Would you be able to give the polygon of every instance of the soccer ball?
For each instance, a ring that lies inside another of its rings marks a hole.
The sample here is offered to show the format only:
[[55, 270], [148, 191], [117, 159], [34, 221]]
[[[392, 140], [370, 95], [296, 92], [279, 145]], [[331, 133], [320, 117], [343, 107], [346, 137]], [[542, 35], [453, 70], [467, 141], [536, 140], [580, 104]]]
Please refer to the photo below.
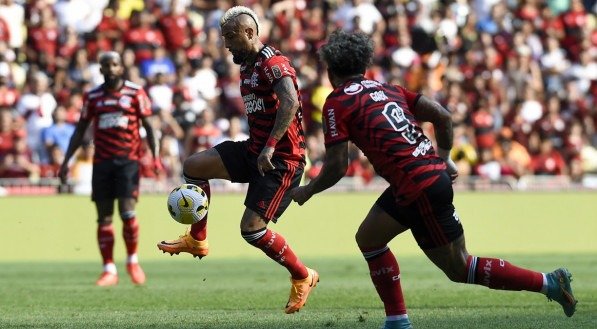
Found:
[[167, 203], [168, 211], [172, 218], [176, 221], [182, 224], [193, 224], [203, 219], [208, 212], [209, 202], [207, 195], [201, 188], [196, 185], [190, 184], [182, 184], [181, 186], [177, 187], [170, 192]]

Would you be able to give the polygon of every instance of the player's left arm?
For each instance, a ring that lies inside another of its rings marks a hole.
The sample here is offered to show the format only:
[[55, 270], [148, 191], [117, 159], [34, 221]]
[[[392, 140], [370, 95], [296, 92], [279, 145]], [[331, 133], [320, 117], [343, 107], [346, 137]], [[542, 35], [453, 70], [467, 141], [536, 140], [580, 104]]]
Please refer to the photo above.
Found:
[[279, 101], [279, 107], [276, 113], [274, 125], [264, 148], [258, 158], [258, 169], [261, 175], [263, 176], [265, 172], [275, 169], [271, 161], [274, 152], [276, 143], [286, 134], [288, 128], [293, 120], [300, 105], [297, 93], [292, 78], [289, 76], [284, 76], [275, 83], [273, 87], [273, 90]]
[[344, 141], [332, 145], [326, 148], [326, 153], [322, 169], [318, 175], [310, 181], [307, 185], [297, 188], [292, 191], [292, 199], [301, 205], [307, 201], [315, 194], [323, 191], [335, 185], [346, 173], [348, 166], [348, 141]]
[[414, 106], [413, 114], [417, 120], [431, 122], [434, 128], [436, 140], [438, 148], [438, 154], [446, 163], [448, 167], [448, 171], [454, 181], [458, 174], [456, 166], [450, 158], [450, 154], [453, 144], [453, 128], [451, 114], [449, 111], [438, 103], [424, 96], [420, 96]]
[[149, 148], [154, 160], [154, 169], [157, 175], [161, 170], [162, 172], [163, 167], [159, 158], [159, 144], [157, 143], [155, 133], [152, 125], [148, 118], [151, 114], [151, 104], [149, 99], [147, 95], [144, 90], [140, 90], [137, 96], [138, 103], [139, 117], [142, 125], [146, 132], [146, 136]]

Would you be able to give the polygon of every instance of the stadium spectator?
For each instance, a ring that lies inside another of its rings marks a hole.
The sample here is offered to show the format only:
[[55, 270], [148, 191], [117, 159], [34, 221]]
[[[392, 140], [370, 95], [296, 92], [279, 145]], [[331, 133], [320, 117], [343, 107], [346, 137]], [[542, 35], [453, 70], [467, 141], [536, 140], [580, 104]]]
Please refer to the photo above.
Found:
[[27, 145], [31, 152], [32, 160], [37, 163], [44, 163], [48, 160], [46, 150], [41, 138], [41, 132], [52, 124], [52, 116], [57, 106], [56, 100], [49, 89], [49, 78], [45, 73], [41, 72], [33, 73], [28, 78], [28, 90], [20, 98], [16, 108], [18, 114], [26, 120], [27, 138]]
[[[247, 7], [236, 6], [225, 12], [221, 19], [220, 24], [224, 45], [231, 52], [234, 64], [241, 65], [241, 90], [248, 118], [250, 139], [241, 142], [227, 141], [188, 157], [183, 166], [185, 182], [197, 185], [203, 189], [211, 200], [209, 179], [219, 178], [249, 184], [245, 202], [246, 207], [240, 223], [241, 235], [248, 243], [261, 250], [270, 258], [286, 268], [291, 274], [291, 292], [285, 308], [285, 313], [295, 313], [303, 307], [312, 288], [317, 284], [319, 276], [317, 272], [305, 266], [280, 234], [268, 229], [269, 222], [276, 222], [291, 202], [289, 189], [298, 186], [303, 172], [305, 147], [301, 121], [301, 111], [295, 71], [288, 59], [273, 47], [264, 45], [259, 39], [261, 28], [257, 14]], [[208, 255], [207, 228], [207, 216], [202, 220], [192, 225], [188, 231], [177, 239], [158, 242], [158, 249], [172, 254], [186, 252], [200, 258]]]
[[100, 56], [99, 61], [105, 82], [85, 94], [85, 99], [80, 119], [72, 136], [59, 173], [62, 183], [66, 185], [70, 159], [82, 144], [85, 132], [93, 120], [93, 138], [95, 145], [92, 184], [92, 199], [95, 203], [98, 217], [97, 238], [103, 262], [103, 272], [96, 282], [97, 286], [110, 286], [118, 283], [117, 271], [113, 259], [114, 235], [113, 219], [114, 201], [118, 199], [118, 210], [123, 223], [122, 234], [126, 245], [127, 259], [127, 270], [134, 284], [144, 284], [146, 277], [138, 262], [137, 251], [139, 228], [135, 211], [135, 207], [139, 192], [139, 161], [142, 151], [142, 142], [139, 133], [140, 125], [144, 128], [157, 173], [161, 171], [153, 129], [146, 118], [152, 114], [150, 102], [142, 87], [123, 79], [124, 70], [120, 55], [115, 52], [107, 52]]
[[[326, 74], [318, 63], [315, 51], [330, 31], [342, 26], [346, 30], [360, 29], [369, 32], [376, 44], [374, 62], [368, 71], [367, 77], [402, 85], [411, 90], [423, 92], [451, 110], [455, 123], [464, 124], [468, 139], [472, 128], [480, 118], [491, 119], [493, 127], [487, 137], [496, 137], [502, 127], [511, 127], [515, 141], [528, 149], [530, 136], [549, 121], [558, 125], [550, 111], [557, 98], [560, 104], [559, 115], [567, 127], [575, 119], [582, 125], [582, 146], [588, 149], [597, 147], [597, 116], [593, 113], [597, 96], [596, 56], [597, 42], [595, 6], [585, 8], [591, 1], [508, 2], [493, 0], [457, 1], [392, 1], [380, 0], [340, 1], [288, 1], [255, 0], [248, 3], [261, 19], [260, 40], [279, 49], [290, 58], [296, 68], [307, 136], [318, 133], [321, 117], [316, 104], [325, 92], [317, 81]], [[157, 47], [174, 64], [175, 78], [166, 78], [174, 93], [191, 91], [192, 99], [182, 98], [185, 110], [175, 109], [173, 114], [181, 125], [192, 126], [197, 115], [205, 108], [211, 108], [216, 120], [242, 115], [245, 111], [238, 87], [239, 67], [231, 64], [219, 32], [218, 20], [234, 2], [224, 1], [156, 0], [44, 1], [0, 0], [0, 18], [6, 23], [9, 39], [0, 43], [0, 77], [6, 72], [4, 63], [8, 64], [8, 85], [0, 85], [0, 101], [18, 102], [19, 95], [28, 93], [26, 78], [41, 72], [49, 78], [50, 92], [59, 104], [69, 108], [69, 122], [76, 121], [80, 106], [69, 106], [70, 100], [79, 102], [83, 93], [103, 82], [96, 59], [99, 52], [113, 49], [122, 54], [127, 79], [149, 88], [156, 80], [146, 76], [140, 64], [143, 57], [152, 61]], [[566, 163], [574, 160], [567, 155], [566, 146], [554, 139], [554, 148], [564, 155]], [[186, 137], [164, 132], [161, 138], [176, 137], [182, 145]], [[482, 154], [482, 146], [469, 139], [477, 154]], [[73, 7], [82, 9], [76, 13], [65, 9]], [[89, 20], [82, 20], [83, 13], [90, 13]], [[484, 110], [491, 116], [477, 116]], [[160, 127], [167, 130], [172, 128], [167, 124]], [[191, 89], [184, 91], [183, 82]], [[181, 159], [189, 156], [182, 151]], [[174, 182], [180, 177], [168, 177]], [[461, 180], [467, 179], [462, 171]]]
[[51, 149], [56, 146], [64, 155], [66, 153], [70, 139], [74, 131], [75, 127], [66, 121], [67, 117], [67, 110], [62, 106], [58, 106], [53, 114], [53, 124], [43, 130], [42, 129], [41, 138], [47, 149], [48, 154], [50, 154]]
[[[330, 35], [328, 43], [320, 49], [321, 57], [326, 64], [330, 80], [335, 89], [327, 99], [324, 109], [326, 156], [321, 172], [305, 186], [296, 188], [291, 192], [294, 200], [302, 205], [315, 194], [323, 191], [337, 183], [347, 171], [349, 140], [359, 146], [382, 177], [391, 184], [376, 201], [356, 233], [356, 241], [369, 267], [371, 279], [386, 310], [385, 329], [412, 328], [402, 294], [400, 272], [396, 259], [387, 244], [398, 235], [410, 229], [418, 244], [432, 262], [443, 271], [451, 281], [483, 285], [492, 289], [533, 291], [542, 293], [561, 304], [567, 317], [574, 315], [576, 304], [570, 285], [571, 273], [562, 268], [549, 273], [541, 273], [517, 267], [504, 260], [470, 255], [465, 246], [464, 230], [453, 205], [452, 182], [458, 176], [457, 167], [449, 156], [453, 141], [452, 121], [449, 111], [425, 96], [407, 90], [400, 86], [381, 83], [364, 77], [372, 58], [373, 48], [372, 40], [362, 33], [351, 33], [339, 30]], [[437, 152], [418, 124], [422, 121], [431, 122], [435, 129]]]

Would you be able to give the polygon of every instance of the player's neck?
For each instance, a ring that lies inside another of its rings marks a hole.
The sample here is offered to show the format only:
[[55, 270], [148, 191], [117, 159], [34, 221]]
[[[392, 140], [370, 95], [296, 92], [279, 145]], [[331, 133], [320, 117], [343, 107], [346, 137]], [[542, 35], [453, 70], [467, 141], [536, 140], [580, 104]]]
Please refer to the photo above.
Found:
[[353, 75], [340, 77], [335, 76], [331, 76], [330, 81], [331, 82], [333, 87], [336, 88], [344, 84], [357, 78], [361, 78], [365, 77], [361, 74], [357, 74]]
[[251, 66], [257, 61], [257, 58], [259, 54], [264, 46], [265, 45], [260, 42], [257, 42], [253, 47], [253, 51], [250, 56], [249, 55], [245, 61], [245, 65], [250, 67]]
[[104, 84], [104, 89], [108, 90], [109, 91], [116, 91], [121, 89], [124, 84], [124, 80], [122, 79], [117, 79], [119, 80], [111, 81], [106, 81]]

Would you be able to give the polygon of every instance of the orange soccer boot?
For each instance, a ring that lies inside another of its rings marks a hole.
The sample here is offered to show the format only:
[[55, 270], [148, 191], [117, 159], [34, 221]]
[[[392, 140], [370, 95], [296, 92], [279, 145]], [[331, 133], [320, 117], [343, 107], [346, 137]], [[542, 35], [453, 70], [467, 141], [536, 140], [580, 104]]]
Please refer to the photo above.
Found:
[[101, 274], [100, 278], [96, 281], [96, 285], [99, 286], [105, 287], [106, 286], [112, 286], [117, 284], [118, 282], [118, 278], [117, 274], [105, 271]]
[[190, 253], [193, 257], [197, 257], [200, 259], [208, 255], [209, 249], [208, 243], [207, 239], [202, 241], [196, 240], [190, 236], [190, 230], [187, 230], [185, 234], [178, 237], [178, 239], [161, 241], [161, 242], [157, 244], [158, 249], [162, 250], [165, 254], [167, 252], [172, 255], [177, 254], [184, 252]]
[[307, 268], [308, 272], [308, 275], [305, 279], [297, 280], [291, 278], [291, 287], [289, 299], [286, 305], [285, 309], [285, 313], [290, 314], [298, 311], [304, 306], [311, 290], [315, 287], [319, 281], [319, 275], [314, 269]]
[[144, 284], [146, 280], [146, 277], [144, 272], [140, 265], [137, 263], [128, 263], [126, 267], [129, 275], [133, 284], [140, 285]]

